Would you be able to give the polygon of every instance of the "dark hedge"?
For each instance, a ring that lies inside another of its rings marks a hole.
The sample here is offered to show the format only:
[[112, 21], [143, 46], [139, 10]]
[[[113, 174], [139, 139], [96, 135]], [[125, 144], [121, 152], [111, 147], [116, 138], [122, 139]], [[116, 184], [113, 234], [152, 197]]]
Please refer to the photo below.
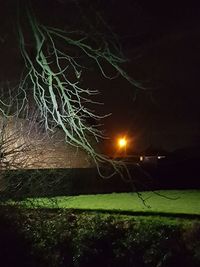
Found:
[[92, 213], [78, 213], [74, 211], [51, 210], [24, 210], [8, 207], [1, 207], [0, 212], [0, 267], [19, 266], [36, 267], [106, 267], [175, 267], [179, 266], [184, 267], [196, 267], [200, 266], [200, 222], [195, 220], [182, 223], [185, 220], [156, 218], [151, 217], [147, 219], [128, 216], [113, 215]]
[[[0, 196], [1, 200], [10, 198], [17, 199], [33, 196], [48, 196], [90, 194], [102, 193], [123, 192], [155, 190], [164, 189], [185, 189], [200, 188], [200, 184], [199, 173], [192, 173], [194, 169], [190, 169], [190, 172], [181, 167], [179, 168], [175, 165], [162, 165], [164, 164], [156, 166], [144, 166], [134, 165], [128, 166], [132, 179], [128, 180], [125, 174], [124, 179], [118, 175], [115, 175], [111, 178], [107, 179], [101, 178], [96, 169], [94, 168], [66, 169], [49, 169], [27, 170], [12, 170], [0, 173]], [[103, 172], [105, 173], [109, 173], [109, 168], [104, 167]]]
[[2, 174], [1, 181], [1, 185], [3, 188], [0, 193], [1, 198], [7, 199], [8, 198], [19, 199], [27, 197], [50, 196], [48, 197], [54, 196], [86, 194], [104, 193], [119, 192], [129, 192], [133, 190], [133, 183], [129, 182], [125, 179], [123, 179], [119, 176], [116, 175], [109, 179], [105, 179], [101, 178], [95, 168], [82, 168], [80, 169], [53, 169], [31, 170], [16, 170], [8, 171]]

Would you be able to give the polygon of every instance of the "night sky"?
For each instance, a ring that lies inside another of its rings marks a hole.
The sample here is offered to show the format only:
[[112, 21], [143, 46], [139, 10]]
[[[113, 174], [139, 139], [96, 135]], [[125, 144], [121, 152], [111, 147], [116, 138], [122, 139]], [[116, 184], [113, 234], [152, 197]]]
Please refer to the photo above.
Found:
[[[200, 145], [200, 107], [199, 103], [200, 95], [200, 5], [191, 1], [186, 5], [168, 1], [135, 1], [131, 0], [119, 1], [113, 0], [95, 1], [83, 1], [79, 2], [88, 19], [95, 20], [95, 11], [100, 12], [112, 31], [116, 33], [121, 44], [123, 52], [128, 61], [124, 66], [125, 70], [135, 79], [141, 82], [146, 89], [138, 89], [120, 77], [115, 80], [101, 80], [95, 72], [87, 79], [86, 84], [91, 85], [100, 91], [99, 100], [104, 102], [104, 106], [96, 107], [98, 113], [113, 113], [110, 117], [104, 120], [104, 126], [106, 133], [111, 139], [103, 144], [107, 152], [111, 152], [113, 148], [112, 144], [114, 139], [119, 135], [127, 134], [132, 141], [132, 151], [145, 150], [149, 145], [171, 151], [183, 147]], [[17, 1], [1, 1], [0, 18], [0, 56], [1, 60], [0, 73], [1, 82], [17, 80], [23, 67], [23, 62], [19, 54], [16, 39], [15, 25]], [[44, 23], [62, 28], [72, 24], [74, 28], [81, 26], [77, 13], [76, 1], [62, 0], [52, 1], [32, 1], [37, 15]]]

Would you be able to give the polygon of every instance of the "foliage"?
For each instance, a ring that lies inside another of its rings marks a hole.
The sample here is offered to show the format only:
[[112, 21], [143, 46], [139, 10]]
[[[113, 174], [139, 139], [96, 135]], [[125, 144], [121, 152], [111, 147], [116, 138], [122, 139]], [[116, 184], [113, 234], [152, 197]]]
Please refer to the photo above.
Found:
[[[18, 233], [21, 237], [22, 247], [25, 243], [29, 248], [30, 254], [32, 258], [33, 265], [29, 262], [29, 266], [67, 266], [71, 267], [108, 266], [118, 267], [122, 266], [129, 267], [156, 267], [189, 266], [194, 267], [199, 266], [200, 260], [198, 257], [200, 249], [198, 238], [199, 234], [199, 221], [191, 220], [182, 220], [158, 217], [138, 217], [114, 215], [94, 213], [78, 213], [73, 211], [53, 210], [55, 211], [34, 209], [25, 211], [20, 209], [15, 210], [7, 207], [7, 213], [4, 206], [1, 210], [1, 217], [15, 225], [15, 230], [12, 234]], [[190, 233], [195, 231], [195, 235]]]
[[126, 183], [122, 180], [120, 176], [114, 176], [110, 179], [101, 179], [96, 169], [97, 168], [86, 168], [74, 169], [67, 168], [69, 169], [39, 169], [31, 170], [33, 169], [24, 170], [22, 169], [2, 171], [0, 172], [1, 176], [0, 196], [1, 200], [4, 199], [13, 199], [17, 200], [22, 199], [29, 197], [44, 197], [67, 196], [86, 194], [93, 193], [91, 194], [103, 193], [122, 192], [127, 192], [132, 191], [132, 187], [130, 183]]

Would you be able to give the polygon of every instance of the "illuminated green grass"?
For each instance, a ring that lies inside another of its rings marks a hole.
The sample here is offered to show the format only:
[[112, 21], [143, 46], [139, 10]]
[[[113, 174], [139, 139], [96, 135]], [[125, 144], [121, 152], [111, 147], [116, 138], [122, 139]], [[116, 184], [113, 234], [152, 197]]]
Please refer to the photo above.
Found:
[[200, 215], [200, 190], [165, 190], [167, 191], [145, 192], [141, 192], [142, 199], [145, 200], [145, 203], [138, 197], [137, 193], [118, 193], [106, 194], [88, 195], [72, 196], [56, 197], [52, 199], [45, 198], [29, 199], [22, 202], [26, 207], [33, 204], [33, 203], [42, 208], [53, 208], [70, 209], [104, 211], [108, 211], [124, 213], [146, 213], [175, 214], [179, 214]]

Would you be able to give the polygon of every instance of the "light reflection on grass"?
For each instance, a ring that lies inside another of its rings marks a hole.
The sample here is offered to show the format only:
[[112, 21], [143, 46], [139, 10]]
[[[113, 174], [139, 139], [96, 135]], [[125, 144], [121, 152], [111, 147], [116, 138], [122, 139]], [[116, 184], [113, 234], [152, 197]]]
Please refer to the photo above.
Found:
[[50, 198], [31, 198], [19, 203], [22, 204], [29, 208], [33, 207], [34, 204], [36, 207], [45, 208], [53, 208], [70, 209], [89, 210], [110, 211], [134, 213], [140, 212], [149, 213], [162, 213], [200, 215], [200, 190], [161, 190], [163, 191], [147, 192], [142, 192], [141, 195], [145, 203], [138, 197], [137, 193], [118, 193], [106, 194], [88, 195], [70, 196], [66, 196]]

